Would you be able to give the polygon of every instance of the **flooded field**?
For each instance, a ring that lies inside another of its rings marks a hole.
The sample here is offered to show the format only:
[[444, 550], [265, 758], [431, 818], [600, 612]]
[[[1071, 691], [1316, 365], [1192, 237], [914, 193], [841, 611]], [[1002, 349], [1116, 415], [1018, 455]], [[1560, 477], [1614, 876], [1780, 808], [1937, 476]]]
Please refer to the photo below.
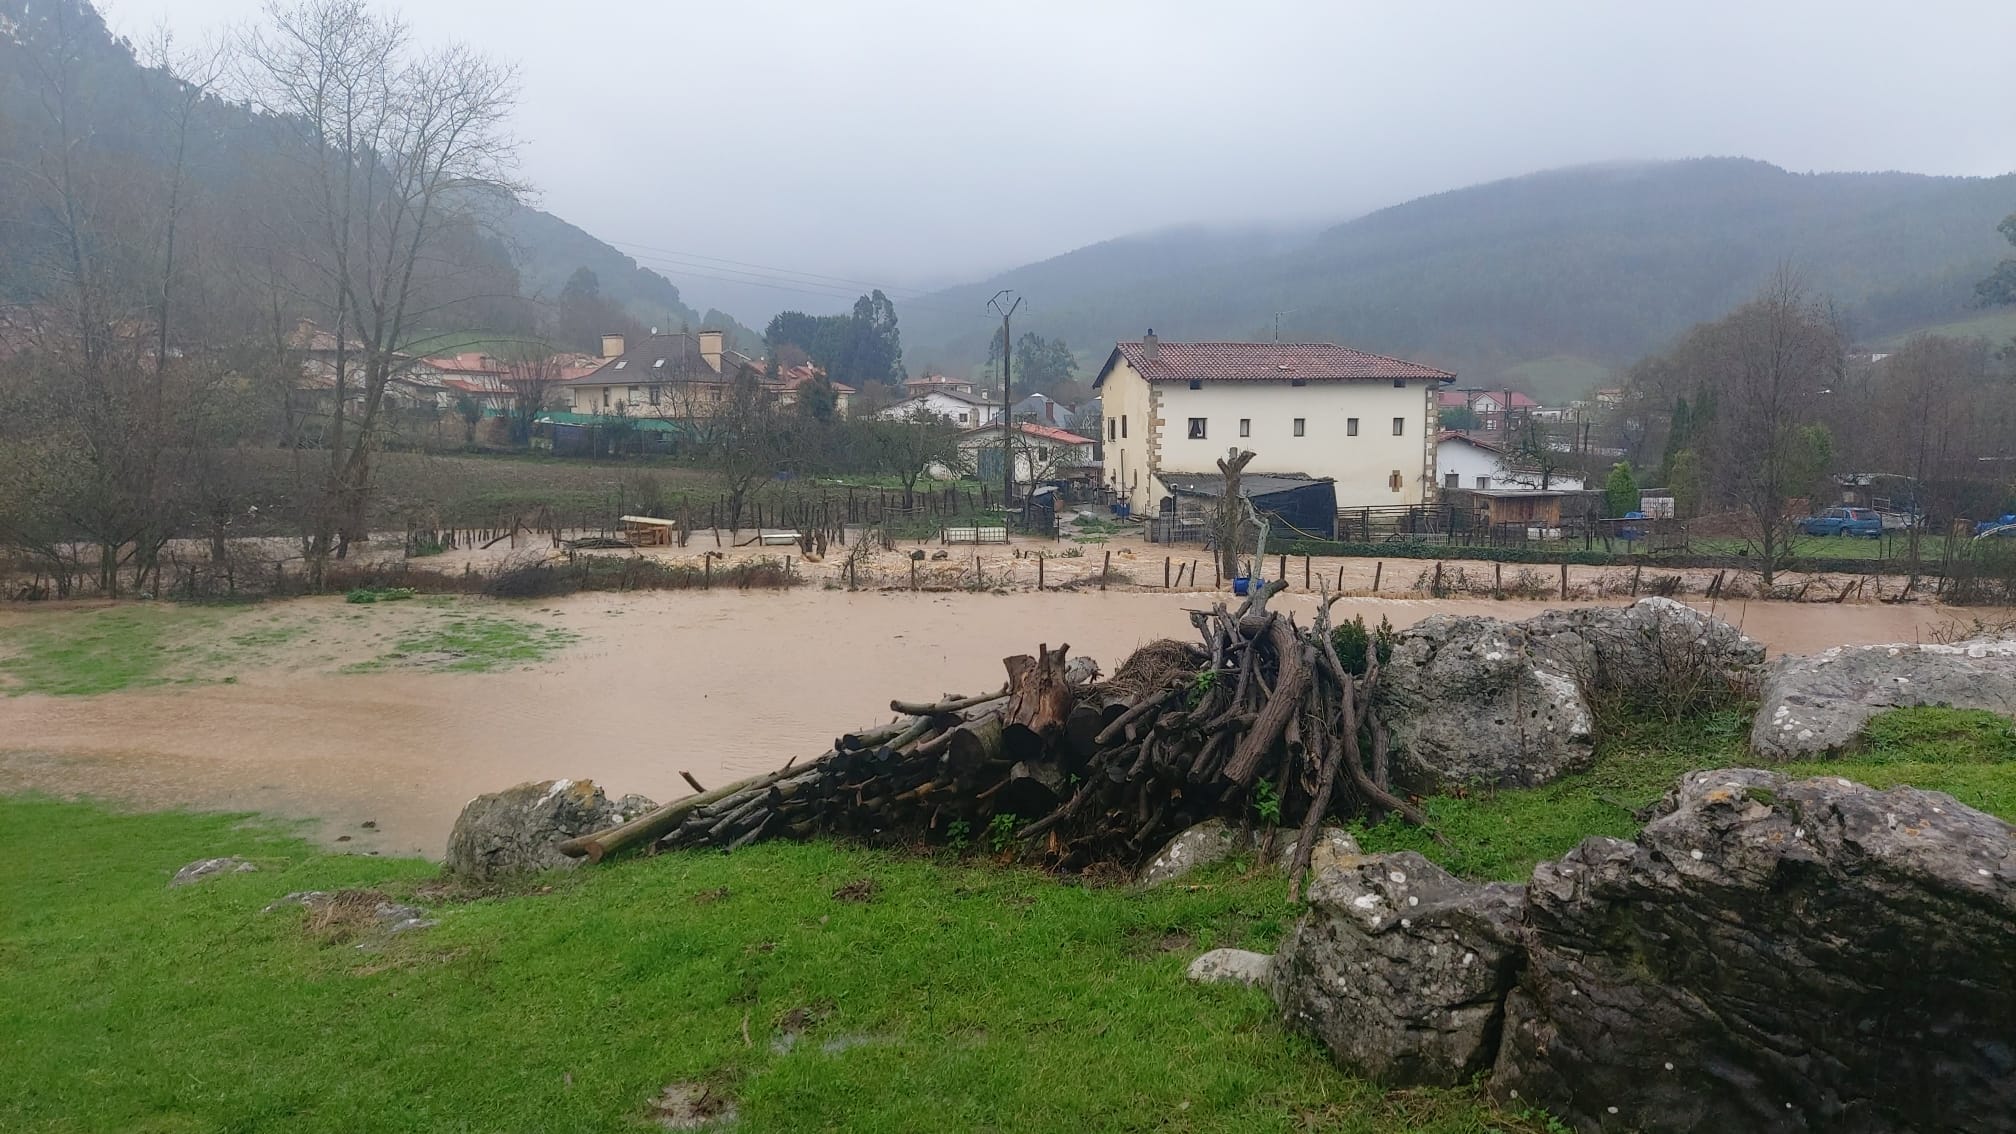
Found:
[[[1064, 641], [1110, 670], [1136, 646], [1155, 637], [1191, 635], [1186, 610], [1208, 604], [1208, 595], [1175, 593], [852, 594], [809, 590], [782, 593], [674, 592], [593, 595], [518, 605], [459, 598], [353, 606], [335, 598], [169, 614], [154, 645], [163, 660], [149, 686], [88, 695], [55, 695], [18, 661], [4, 680], [17, 694], [0, 698], [0, 790], [84, 794], [148, 805], [241, 809], [313, 821], [317, 837], [359, 849], [439, 857], [454, 818], [469, 797], [528, 779], [592, 778], [614, 794], [637, 791], [662, 800], [685, 794], [681, 770], [710, 787], [822, 751], [846, 728], [887, 718], [889, 698], [977, 691], [1001, 683], [1000, 657]], [[1930, 606], [1751, 603], [1718, 611], [1776, 652], [1807, 652], [1835, 644], [1919, 640], [1951, 614]], [[1521, 618], [1558, 603], [1475, 600], [1363, 599], [1340, 602], [1337, 611], [1406, 626], [1438, 611]], [[87, 637], [106, 610], [0, 610], [0, 641]], [[1276, 605], [1307, 613], [1314, 599], [1291, 593]], [[153, 617], [152, 608], [120, 607], [117, 617]]]

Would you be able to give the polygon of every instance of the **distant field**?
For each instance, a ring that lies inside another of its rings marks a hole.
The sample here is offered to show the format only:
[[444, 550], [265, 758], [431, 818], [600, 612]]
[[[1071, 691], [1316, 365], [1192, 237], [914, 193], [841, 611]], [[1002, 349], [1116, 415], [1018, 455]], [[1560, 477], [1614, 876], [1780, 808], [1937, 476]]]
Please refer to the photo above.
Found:
[[1928, 334], [1949, 337], [1984, 337], [1997, 346], [2016, 338], [2016, 308], [1983, 311], [1970, 317], [1924, 327], [1891, 335], [1877, 341], [1874, 345], [1883, 348], [1895, 348], [1916, 334]]

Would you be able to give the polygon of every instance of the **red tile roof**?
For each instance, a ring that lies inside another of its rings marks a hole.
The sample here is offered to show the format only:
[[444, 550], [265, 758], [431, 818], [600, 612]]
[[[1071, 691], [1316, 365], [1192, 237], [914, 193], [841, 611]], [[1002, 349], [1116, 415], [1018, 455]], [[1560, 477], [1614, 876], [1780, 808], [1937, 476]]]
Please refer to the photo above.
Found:
[[[1406, 379], [1452, 381], [1452, 373], [1401, 360], [1327, 343], [1160, 342], [1155, 360], [1148, 360], [1142, 341], [1124, 341], [1116, 344], [1115, 357], [1120, 357], [1150, 382], [1198, 380], [1221, 381], [1278, 381], [1298, 378], [1306, 381]], [[1101, 383], [1113, 364], [1111, 358], [1094, 385]]]
[[1094, 440], [1070, 432], [1060, 428], [1029, 422], [1017, 423], [1017, 428], [1024, 434], [1062, 444], [1073, 445], [1094, 445]]

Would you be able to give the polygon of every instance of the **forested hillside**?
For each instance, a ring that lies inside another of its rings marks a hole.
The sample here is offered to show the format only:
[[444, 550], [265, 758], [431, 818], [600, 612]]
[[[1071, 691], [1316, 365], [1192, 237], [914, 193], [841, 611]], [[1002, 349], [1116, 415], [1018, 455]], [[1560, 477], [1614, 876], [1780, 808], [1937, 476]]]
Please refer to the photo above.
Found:
[[[62, 114], [89, 140], [66, 175], [86, 180], [103, 210], [130, 208], [137, 197], [166, 195], [170, 167], [180, 167], [189, 224], [182, 234], [200, 256], [243, 263], [242, 247], [285, 233], [275, 199], [285, 178], [276, 173], [275, 155], [285, 152], [287, 130], [234, 100], [229, 68], [196, 52], [164, 56], [114, 37], [96, 8], [83, 0], [0, 0], [0, 302], [34, 303], [41, 264], [68, 255], [41, 211], [62, 194], [56, 184], [67, 172], [42, 144]], [[602, 296], [642, 325], [723, 328], [741, 350], [759, 350], [761, 336], [722, 313], [690, 306], [671, 282], [570, 223], [523, 204], [506, 203], [487, 231], [469, 231], [457, 251], [458, 271], [468, 291], [494, 298], [455, 304], [453, 325], [429, 330], [528, 333], [547, 321], [568, 280], [582, 267], [596, 274]]]
[[[1300, 241], [1183, 231], [1102, 244], [930, 297], [932, 308], [969, 306], [1004, 286], [1028, 295], [1036, 330], [1068, 340], [1090, 362], [1113, 340], [1154, 328], [1166, 338], [1259, 338], [1271, 335], [1279, 311], [1283, 337], [1330, 340], [1456, 369], [1467, 381], [1586, 387], [1591, 377], [1657, 349], [1695, 322], [1717, 317], [1747, 299], [1784, 263], [1842, 308], [1857, 338], [1872, 339], [1969, 315], [1974, 285], [2007, 250], [1994, 226], [2016, 208], [2016, 175], [1983, 180], [1903, 174], [1795, 174], [1757, 160], [1721, 158], [1581, 167], [1540, 173], [1422, 198], [1329, 228]], [[985, 358], [987, 330], [919, 306], [904, 318], [913, 348], [949, 359]]]
[[678, 288], [663, 276], [637, 264], [635, 260], [565, 220], [536, 208], [516, 206], [505, 217], [502, 224], [519, 270], [522, 294], [553, 302], [561, 295], [573, 273], [584, 267], [595, 274], [602, 294], [643, 324], [674, 330], [720, 329], [729, 333], [729, 347], [755, 355], [762, 354], [762, 335], [712, 307], [702, 312], [685, 302]]

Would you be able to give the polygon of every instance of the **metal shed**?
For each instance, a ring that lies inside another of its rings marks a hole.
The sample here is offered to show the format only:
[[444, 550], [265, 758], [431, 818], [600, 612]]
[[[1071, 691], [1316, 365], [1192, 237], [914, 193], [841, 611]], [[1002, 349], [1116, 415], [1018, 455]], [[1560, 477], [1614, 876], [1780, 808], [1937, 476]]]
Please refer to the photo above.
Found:
[[[1337, 508], [1334, 479], [1297, 473], [1248, 473], [1241, 475], [1240, 494], [1251, 501], [1256, 512], [1272, 521], [1275, 539], [1335, 539]], [[1163, 499], [1159, 521], [1165, 520], [1178, 529], [1203, 524], [1216, 501], [1225, 495], [1225, 478], [1216, 472], [1207, 474], [1161, 474], [1159, 478], [1172, 495]]]

